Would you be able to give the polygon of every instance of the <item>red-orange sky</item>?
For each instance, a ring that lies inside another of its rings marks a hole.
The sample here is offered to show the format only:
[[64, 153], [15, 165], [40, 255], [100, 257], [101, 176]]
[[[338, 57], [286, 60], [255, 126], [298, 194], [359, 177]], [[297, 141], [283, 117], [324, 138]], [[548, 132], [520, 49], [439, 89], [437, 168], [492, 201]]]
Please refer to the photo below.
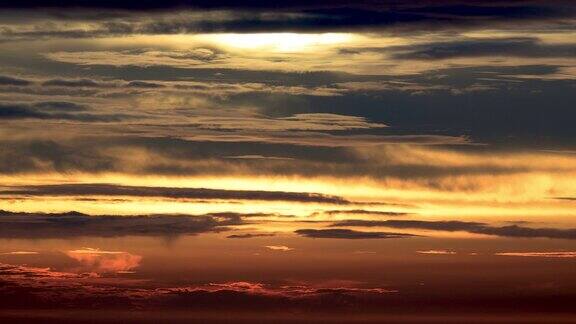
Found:
[[576, 110], [576, 8], [572, 1], [415, 0], [337, 1], [231, 1], [225, 0], [105, 1], [8, 0], [0, 2], [0, 320], [10, 323], [236, 323], [574, 323], [576, 290]]

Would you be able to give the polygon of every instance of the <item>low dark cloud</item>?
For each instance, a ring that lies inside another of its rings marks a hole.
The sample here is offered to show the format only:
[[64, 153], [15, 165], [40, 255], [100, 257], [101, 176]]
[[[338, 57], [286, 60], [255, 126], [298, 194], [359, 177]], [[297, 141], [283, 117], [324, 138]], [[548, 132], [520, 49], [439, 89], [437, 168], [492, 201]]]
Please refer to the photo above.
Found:
[[[70, 30], [52, 31], [36, 30], [27, 32], [29, 37], [86, 37], [119, 35], [136, 33], [161, 34], [171, 34], [209, 32], [243, 32], [300, 31], [377, 30], [381, 29], [406, 30], [417, 32], [459, 27], [474, 27], [522, 21], [530, 22], [534, 21], [539, 22], [574, 16], [573, 2], [565, 1], [514, 1], [496, 2], [488, 0], [467, 1], [459, 0], [428, 1], [424, 0], [406, 2], [394, 0], [374, 1], [330, 1], [326, 0], [304, 1], [287, 1], [272, 4], [267, 1], [247, 1], [242, 2], [226, 0], [214, 1], [192, 1], [176, 0], [159, 2], [155, 1], [80, 1], [72, 2], [49, 0], [29, 0], [27, 1], [3, 1], [0, 5], [0, 9], [18, 9], [37, 10], [42, 9], [51, 17], [69, 20], [81, 18], [92, 21], [104, 21], [102, 28], [92, 31], [79, 28]], [[160, 19], [144, 24], [131, 24], [132, 19], [119, 20], [119, 17], [131, 18], [135, 14], [158, 12], [167, 12], [187, 9], [194, 11], [225, 11], [235, 13], [227, 19], [204, 19], [187, 21], [180, 19]], [[93, 11], [103, 11], [97, 16]]]
[[51, 79], [53, 80], [48, 80], [42, 83], [42, 85], [47, 86], [72, 87], [99, 87], [103, 86], [103, 85], [93, 80], [89, 79]]
[[424, 229], [433, 230], [456, 231], [466, 231], [486, 225], [484, 223], [457, 221], [430, 221], [408, 220], [387, 220], [383, 221], [363, 220], [343, 220], [330, 225], [336, 227], [348, 226], [367, 227], [387, 227], [403, 229]]
[[571, 239], [576, 239], [576, 229], [570, 228], [535, 228], [513, 225], [499, 227], [491, 226], [485, 223], [456, 221], [431, 221], [409, 220], [390, 220], [382, 221], [360, 220], [345, 220], [329, 225], [335, 227], [382, 227], [404, 229], [417, 229], [454, 232], [455, 231], [462, 231], [477, 234], [493, 235], [504, 237], [531, 238]]
[[313, 193], [270, 191], [232, 190], [197, 188], [155, 187], [131, 186], [125, 186], [109, 184], [61, 184], [57, 185], [43, 185], [31, 186], [11, 187], [0, 191], [0, 195], [50, 196], [118, 196], [151, 197], [181, 199], [202, 199], [247, 200], [290, 201], [294, 202], [313, 203], [345, 204], [351, 203], [342, 197]]
[[227, 238], [236, 239], [246, 239], [262, 237], [272, 237], [276, 235], [272, 233], [247, 233], [245, 234], [236, 234], [228, 235]]
[[165, 87], [164, 85], [156, 83], [143, 81], [132, 81], [127, 84], [127, 87], [140, 88], [147, 88], [152, 89], [157, 88], [161, 88]]
[[32, 83], [30, 81], [23, 79], [0, 75], [0, 86], [2, 85], [15, 86], [26, 86]]
[[243, 222], [240, 217], [229, 217], [206, 215], [197, 216], [181, 215], [149, 215], [127, 216], [113, 216], [105, 215], [93, 216], [75, 212], [51, 214], [35, 213], [19, 213], [0, 211], [0, 238], [65, 238], [86, 236], [103, 237], [136, 236], [164, 236], [193, 235], [201, 233], [216, 232], [227, 230], [227, 226], [239, 225]]
[[0, 120], [13, 120], [28, 119], [51, 120], [62, 120], [82, 122], [117, 122], [132, 118], [131, 116], [123, 114], [98, 114], [85, 112], [89, 107], [69, 102], [40, 102], [38, 103], [0, 103]]
[[343, 239], [386, 239], [401, 238], [414, 237], [418, 235], [415, 235], [403, 233], [379, 232], [369, 232], [359, 231], [347, 229], [301, 229], [294, 232], [299, 235], [310, 238], [320, 238]]
[[[410, 215], [411, 213], [402, 212], [382, 211], [369, 210], [359, 209], [348, 209], [346, 210], [327, 210], [313, 213], [312, 216], [323, 215], [321, 214], [328, 215], [336, 215], [340, 214], [349, 215], [363, 215], [384, 216], [389, 217]], [[390, 204], [393, 205], [395, 204]]]
[[531, 58], [572, 58], [576, 57], [576, 45], [572, 44], [545, 44], [535, 38], [526, 38], [474, 39], [469, 39], [446, 42], [431, 43], [383, 48], [382, 52], [391, 52], [394, 59], [403, 60], [432, 60], [449, 59], [473, 57], [494, 57], [501, 56]]

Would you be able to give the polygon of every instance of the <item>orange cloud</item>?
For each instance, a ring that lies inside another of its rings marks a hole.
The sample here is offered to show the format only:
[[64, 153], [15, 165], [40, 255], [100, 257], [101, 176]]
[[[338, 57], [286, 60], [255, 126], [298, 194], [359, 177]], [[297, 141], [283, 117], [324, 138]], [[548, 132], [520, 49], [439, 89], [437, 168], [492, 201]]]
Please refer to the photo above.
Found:
[[140, 265], [142, 258], [141, 256], [119, 251], [103, 251], [98, 249], [88, 248], [82, 248], [82, 249], [67, 251], [66, 255], [78, 261], [81, 265], [81, 270], [86, 272], [105, 273], [124, 273], [131, 272]]

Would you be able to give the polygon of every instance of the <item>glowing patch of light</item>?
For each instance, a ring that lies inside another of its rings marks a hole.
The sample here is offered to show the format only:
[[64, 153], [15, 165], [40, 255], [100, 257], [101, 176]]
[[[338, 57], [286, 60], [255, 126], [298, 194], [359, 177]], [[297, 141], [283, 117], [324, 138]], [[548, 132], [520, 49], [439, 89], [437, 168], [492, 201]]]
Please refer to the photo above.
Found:
[[321, 46], [334, 45], [349, 42], [353, 37], [351, 34], [341, 33], [306, 34], [289, 33], [259, 33], [255, 34], [220, 34], [206, 35], [206, 40], [213, 41], [221, 45], [241, 49], [264, 49], [276, 52], [291, 52], [304, 51], [314, 47]]

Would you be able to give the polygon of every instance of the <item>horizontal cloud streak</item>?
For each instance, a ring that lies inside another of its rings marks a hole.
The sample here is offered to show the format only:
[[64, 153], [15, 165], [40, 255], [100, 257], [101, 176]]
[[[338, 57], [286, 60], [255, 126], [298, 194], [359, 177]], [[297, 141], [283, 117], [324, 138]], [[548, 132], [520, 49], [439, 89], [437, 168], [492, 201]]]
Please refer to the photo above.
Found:
[[347, 226], [356, 227], [384, 227], [406, 229], [418, 229], [455, 232], [456, 231], [462, 231], [476, 234], [495, 235], [495, 236], [525, 238], [541, 238], [564, 239], [576, 239], [576, 229], [571, 228], [567, 229], [553, 228], [533, 228], [514, 225], [499, 227], [490, 226], [484, 223], [456, 221], [430, 221], [408, 220], [390, 220], [382, 221], [360, 220], [346, 220], [331, 224], [330, 226], [337, 227], [343, 227]]
[[64, 238], [89, 236], [98, 237], [143, 236], [158, 236], [171, 237], [181, 235], [192, 235], [226, 230], [228, 226], [238, 225], [242, 223], [240, 217], [209, 216], [163, 215], [129, 216], [91, 216], [75, 212], [55, 214], [29, 213], [16, 213], [0, 211], [0, 238]]
[[287, 201], [307, 203], [317, 203], [346, 204], [350, 202], [341, 197], [313, 193], [268, 191], [232, 190], [197, 188], [157, 187], [127, 186], [108, 184], [59, 184], [57, 185], [44, 185], [13, 187], [9, 189], [0, 190], [0, 195], [48, 196], [117, 196], [150, 197], [181, 199], [208, 199], [231, 200], [257, 200], [280, 201]]
[[306, 237], [311, 238], [343, 239], [390, 239], [401, 238], [414, 237], [418, 235], [402, 233], [378, 232], [370, 232], [358, 231], [347, 229], [300, 229], [295, 231], [296, 234]]

